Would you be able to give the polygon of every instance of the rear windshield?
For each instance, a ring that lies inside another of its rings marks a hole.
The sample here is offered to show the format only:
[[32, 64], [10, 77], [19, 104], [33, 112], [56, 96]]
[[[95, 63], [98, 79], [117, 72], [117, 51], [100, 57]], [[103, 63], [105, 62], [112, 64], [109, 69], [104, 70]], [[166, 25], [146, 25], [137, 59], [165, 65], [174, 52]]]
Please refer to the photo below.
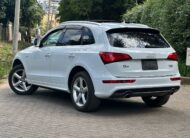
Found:
[[168, 48], [169, 46], [167, 43], [160, 34], [159, 31], [151, 29], [114, 29], [107, 31], [107, 34], [110, 44], [115, 47], [124, 48]]

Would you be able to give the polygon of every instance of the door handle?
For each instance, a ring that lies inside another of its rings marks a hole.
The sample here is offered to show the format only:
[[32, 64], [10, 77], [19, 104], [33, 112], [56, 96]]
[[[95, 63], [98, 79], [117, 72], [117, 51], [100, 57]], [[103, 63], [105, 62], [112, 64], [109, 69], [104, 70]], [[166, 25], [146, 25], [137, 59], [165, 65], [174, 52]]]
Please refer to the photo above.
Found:
[[44, 56], [48, 58], [52, 55], [50, 53], [49, 53]]
[[69, 56], [67, 57], [71, 58], [75, 58], [74, 54], [69, 54]]

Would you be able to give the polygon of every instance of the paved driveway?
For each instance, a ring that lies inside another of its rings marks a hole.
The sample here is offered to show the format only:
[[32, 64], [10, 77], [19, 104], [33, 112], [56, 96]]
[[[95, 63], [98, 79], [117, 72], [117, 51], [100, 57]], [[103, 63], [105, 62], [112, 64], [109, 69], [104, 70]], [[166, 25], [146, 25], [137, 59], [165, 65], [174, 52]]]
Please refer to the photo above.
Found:
[[146, 107], [143, 103], [140, 98], [135, 98], [124, 100], [109, 100], [104, 101], [99, 111], [94, 113], [82, 113], [77, 111], [73, 108], [68, 94], [60, 92], [56, 92], [49, 90], [41, 89], [35, 94], [31, 96], [19, 96], [11, 92], [11, 91], [6, 84], [0, 86], [0, 138], [12, 137], [35, 138], [44, 138], [48, 137], [52, 138], [61, 137], [102, 137], [115, 138], [120, 137], [127, 138], [138, 137], [145, 138], [162, 137], [181, 138], [190, 137], [190, 86], [183, 86], [179, 92], [171, 98], [170, 102], [162, 108], [155, 109]]

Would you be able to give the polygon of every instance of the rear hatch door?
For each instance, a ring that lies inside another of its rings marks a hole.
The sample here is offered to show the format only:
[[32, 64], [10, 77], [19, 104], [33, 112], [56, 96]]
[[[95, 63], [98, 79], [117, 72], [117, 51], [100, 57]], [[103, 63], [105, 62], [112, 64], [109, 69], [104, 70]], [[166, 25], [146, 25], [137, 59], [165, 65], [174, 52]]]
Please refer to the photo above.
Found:
[[129, 55], [132, 58], [128, 60], [124, 60], [108, 63], [105, 64], [106, 67], [114, 76], [119, 77], [132, 77], [130, 78], [137, 77], [157, 77], [172, 76], [177, 74], [178, 72], [178, 67], [176, 59], [177, 59], [175, 51], [170, 46], [166, 41], [160, 34], [159, 31], [151, 29], [136, 29], [123, 28], [121, 29], [113, 29], [108, 31], [107, 34], [110, 45], [111, 46], [110, 51], [113, 53], [118, 53], [125, 54]]

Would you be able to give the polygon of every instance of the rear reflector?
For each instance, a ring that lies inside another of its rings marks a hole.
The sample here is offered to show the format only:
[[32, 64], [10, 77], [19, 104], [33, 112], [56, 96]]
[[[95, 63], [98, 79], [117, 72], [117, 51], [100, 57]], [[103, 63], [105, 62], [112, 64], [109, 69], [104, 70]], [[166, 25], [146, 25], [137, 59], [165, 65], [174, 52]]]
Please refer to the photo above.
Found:
[[177, 61], [178, 59], [177, 53], [175, 52], [173, 53], [172, 53], [168, 55], [167, 59], [172, 60], [173, 60]]
[[179, 77], [173, 77], [175, 78], [170, 78], [171, 81], [178, 81], [182, 79]]
[[118, 83], [133, 83], [137, 81], [135, 80], [103, 80], [103, 83], [111, 84]]
[[102, 60], [105, 64], [115, 62], [128, 60], [133, 59], [127, 54], [118, 53], [108, 52], [100, 52], [99, 54]]

